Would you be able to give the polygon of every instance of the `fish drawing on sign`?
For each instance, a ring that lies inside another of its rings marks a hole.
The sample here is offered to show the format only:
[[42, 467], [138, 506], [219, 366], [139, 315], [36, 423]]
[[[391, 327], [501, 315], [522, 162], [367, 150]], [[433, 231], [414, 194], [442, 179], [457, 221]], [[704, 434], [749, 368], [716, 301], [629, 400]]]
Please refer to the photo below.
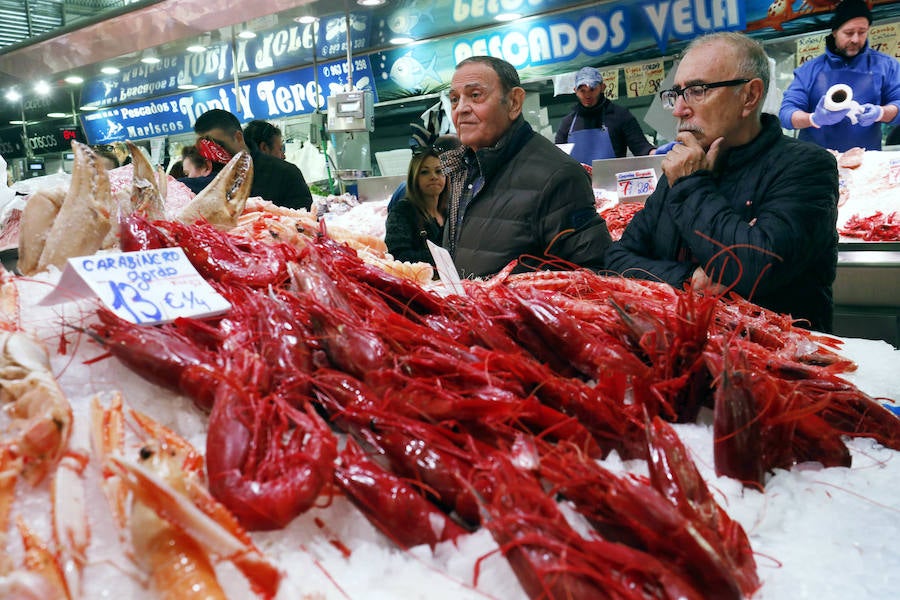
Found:
[[392, 33], [406, 35], [411, 33], [422, 17], [424, 17], [434, 23], [434, 19], [430, 12], [418, 6], [420, 0], [414, 0], [406, 3], [400, 8], [392, 13], [388, 19], [387, 24]]
[[110, 139], [117, 135], [124, 128], [122, 124], [113, 121], [107, 118], [107, 123], [108, 127], [106, 135], [104, 139]]
[[104, 96], [109, 96], [111, 92], [117, 88], [119, 84], [115, 81], [102, 80], [101, 82], [104, 88]]
[[441, 79], [434, 69], [437, 59], [437, 54], [433, 55], [428, 65], [424, 65], [418, 60], [412, 56], [412, 51], [405, 54], [395, 61], [390, 70], [389, 77], [395, 83], [402, 88], [409, 90], [420, 90], [424, 88], [423, 82], [430, 79], [438, 83], [442, 83]]

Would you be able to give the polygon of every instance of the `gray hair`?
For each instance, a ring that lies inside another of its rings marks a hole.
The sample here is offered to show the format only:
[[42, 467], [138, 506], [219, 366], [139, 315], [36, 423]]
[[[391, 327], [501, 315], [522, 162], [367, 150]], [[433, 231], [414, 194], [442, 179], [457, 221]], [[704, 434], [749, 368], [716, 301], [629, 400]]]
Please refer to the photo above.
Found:
[[478, 63], [485, 64], [491, 67], [497, 74], [503, 90], [504, 99], [514, 87], [520, 87], [521, 84], [519, 75], [515, 67], [510, 63], [500, 58], [482, 55], [475, 55], [467, 58], [459, 62], [456, 66], [457, 69], [466, 64]]
[[768, 92], [770, 81], [770, 69], [767, 55], [760, 43], [742, 33], [734, 32], [716, 32], [696, 38], [686, 47], [684, 54], [695, 48], [718, 42], [722, 42], [734, 50], [738, 59], [737, 67], [739, 76], [749, 78], [758, 78], [762, 80], [763, 86], [763, 93], [761, 97], [765, 98]]

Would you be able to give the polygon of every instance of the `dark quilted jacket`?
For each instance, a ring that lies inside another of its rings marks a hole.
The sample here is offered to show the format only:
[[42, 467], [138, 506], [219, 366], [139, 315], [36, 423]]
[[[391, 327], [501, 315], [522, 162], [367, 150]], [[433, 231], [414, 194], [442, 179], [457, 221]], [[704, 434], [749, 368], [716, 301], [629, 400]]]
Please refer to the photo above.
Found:
[[444, 247], [449, 250], [462, 277], [485, 277], [497, 273], [511, 261], [523, 256], [542, 257], [527, 261], [532, 266], [557, 257], [576, 265], [594, 269], [601, 268], [603, 255], [611, 240], [605, 223], [596, 212], [590, 179], [583, 167], [542, 136], [536, 134], [521, 115], [496, 146], [474, 152], [486, 182], [468, 205], [458, 229], [455, 222], [466, 175], [465, 156], [473, 157], [472, 151], [464, 146], [442, 154], [441, 159], [450, 189], [448, 217], [444, 229]]
[[[702, 266], [712, 279], [728, 285], [736, 281], [734, 291], [764, 307], [807, 320], [810, 328], [830, 332], [832, 321], [832, 286], [836, 270], [838, 236], [836, 232], [838, 177], [835, 158], [824, 149], [783, 135], [776, 117], [764, 113], [762, 133], [750, 143], [720, 155], [715, 172], [700, 171], [679, 180], [670, 188], [664, 175], [642, 211], [636, 214], [619, 241], [610, 246], [606, 256], [607, 269], [630, 277], [661, 279], [680, 289], [689, 280], [696, 266]], [[724, 246], [732, 249], [721, 253]]]

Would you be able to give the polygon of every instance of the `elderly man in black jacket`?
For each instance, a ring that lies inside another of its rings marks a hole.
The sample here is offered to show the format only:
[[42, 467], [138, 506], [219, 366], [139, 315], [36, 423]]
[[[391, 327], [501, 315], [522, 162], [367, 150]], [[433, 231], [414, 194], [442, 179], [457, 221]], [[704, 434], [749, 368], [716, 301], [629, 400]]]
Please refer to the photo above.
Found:
[[448, 179], [449, 203], [443, 241], [462, 277], [485, 277], [496, 273], [515, 259], [522, 259], [530, 268], [556, 266], [600, 268], [604, 252], [611, 241], [606, 225], [596, 212], [590, 179], [583, 167], [542, 136], [536, 134], [521, 114], [525, 95], [515, 68], [503, 59], [487, 56], [474, 56], [461, 61], [456, 67], [449, 93], [452, 118], [462, 146], [441, 154], [441, 161]]
[[678, 142], [662, 162], [663, 176], [654, 192], [626, 228], [621, 239], [610, 247], [606, 256], [607, 268], [625, 276], [663, 280], [675, 286], [718, 291], [728, 287], [764, 307], [802, 319], [798, 324], [828, 332], [832, 324], [832, 284], [836, 273], [838, 176], [835, 158], [822, 148], [783, 135], [776, 117], [760, 112], [769, 82], [769, 65], [761, 45], [740, 33], [719, 33], [696, 39], [689, 45], [675, 75], [675, 87], [661, 92], [661, 99], [678, 120]]

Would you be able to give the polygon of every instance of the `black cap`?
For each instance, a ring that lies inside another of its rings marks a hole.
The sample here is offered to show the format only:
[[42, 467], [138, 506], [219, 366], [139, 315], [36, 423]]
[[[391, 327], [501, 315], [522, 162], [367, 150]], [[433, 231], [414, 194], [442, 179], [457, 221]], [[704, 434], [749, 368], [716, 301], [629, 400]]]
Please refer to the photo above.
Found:
[[872, 14], [868, 6], [864, 0], [844, 0], [835, 9], [831, 22], [831, 28], [833, 32], [838, 29], [846, 22], [854, 18], [861, 17], [865, 17], [870, 25], [872, 21]]

